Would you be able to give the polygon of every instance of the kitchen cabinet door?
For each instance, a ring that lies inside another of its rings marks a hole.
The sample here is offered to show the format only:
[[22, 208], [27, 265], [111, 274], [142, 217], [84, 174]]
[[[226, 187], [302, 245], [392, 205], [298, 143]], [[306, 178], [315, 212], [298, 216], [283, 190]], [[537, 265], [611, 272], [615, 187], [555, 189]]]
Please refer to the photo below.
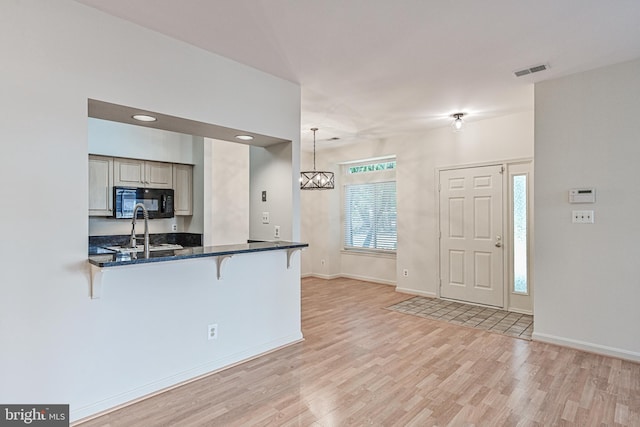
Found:
[[170, 163], [157, 162], [145, 161], [145, 179], [144, 186], [151, 188], [173, 188], [173, 165]]
[[113, 213], [113, 198], [112, 194], [113, 184], [113, 159], [109, 157], [90, 155], [89, 158], [89, 216], [111, 216]]
[[175, 164], [173, 166], [174, 200], [174, 212], [176, 216], [185, 216], [193, 214], [193, 165]]
[[148, 161], [143, 160], [120, 158], [114, 158], [114, 186], [160, 188], [173, 188], [173, 175], [171, 163]]
[[114, 158], [114, 186], [137, 187], [144, 187], [145, 167], [145, 161], [141, 160], [120, 158]]

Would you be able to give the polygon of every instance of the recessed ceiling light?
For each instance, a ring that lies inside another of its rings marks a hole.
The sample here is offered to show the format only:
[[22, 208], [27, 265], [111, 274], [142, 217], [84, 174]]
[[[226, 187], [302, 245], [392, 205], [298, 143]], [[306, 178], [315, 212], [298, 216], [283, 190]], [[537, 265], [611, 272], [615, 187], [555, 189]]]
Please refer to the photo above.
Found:
[[254, 139], [254, 137], [250, 135], [236, 135], [235, 138], [241, 140], [245, 141], [249, 141]]
[[137, 115], [133, 115], [132, 118], [139, 121], [148, 122], [152, 122], [157, 121], [157, 118], [149, 115], [143, 114], [135, 114]]

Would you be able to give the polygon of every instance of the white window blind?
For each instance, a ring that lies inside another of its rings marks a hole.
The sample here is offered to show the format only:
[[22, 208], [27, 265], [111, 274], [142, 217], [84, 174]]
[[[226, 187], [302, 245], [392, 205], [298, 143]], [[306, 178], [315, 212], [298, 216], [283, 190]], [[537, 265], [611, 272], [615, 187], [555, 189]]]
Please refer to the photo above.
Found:
[[370, 183], [345, 185], [344, 199], [345, 203], [345, 216], [344, 249], [361, 249], [391, 251], [395, 251], [397, 247], [396, 181]]

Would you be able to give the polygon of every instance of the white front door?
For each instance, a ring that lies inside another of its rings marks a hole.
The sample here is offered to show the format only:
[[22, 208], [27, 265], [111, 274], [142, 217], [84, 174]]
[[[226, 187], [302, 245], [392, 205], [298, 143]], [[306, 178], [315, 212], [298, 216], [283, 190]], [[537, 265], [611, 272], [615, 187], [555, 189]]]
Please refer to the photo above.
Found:
[[448, 170], [442, 170], [439, 175], [440, 193], [440, 269], [441, 297], [500, 307], [504, 307], [503, 230], [503, 194], [502, 165], [487, 166]]

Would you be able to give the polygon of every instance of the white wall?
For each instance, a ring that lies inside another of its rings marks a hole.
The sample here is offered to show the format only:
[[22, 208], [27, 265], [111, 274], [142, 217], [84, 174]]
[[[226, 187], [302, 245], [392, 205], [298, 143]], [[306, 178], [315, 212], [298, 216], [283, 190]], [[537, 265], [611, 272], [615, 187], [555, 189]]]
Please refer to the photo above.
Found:
[[[10, 200], [14, 208], [3, 207], [0, 235], [11, 245], [0, 245], [0, 379], [0, 401], [7, 403], [42, 402], [69, 402], [75, 419], [155, 389], [180, 378], [180, 374], [189, 375], [269, 347], [269, 343], [290, 340], [292, 328], [299, 328], [299, 257], [294, 257], [294, 267], [279, 279], [292, 293], [278, 302], [278, 313], [268, 334], [252, 336], [254, 346], [242, 353], [232, 343], [219, 341], [213, 353], [201, 354], [204, 331], [191, 328], [202, 324], [205, 307], [215, 312], [210, 276], [201, 275], [169, 309], [167, 299], [179, 291], [166, 286], [185, 286], [179, 274], [168, 265], [150, 275], [136, 275], [136, 286], [145, 291], [133, 298], [125, 290], [133, 284], [123, 277], [122, 290], [110, 293], [107, 285], [102, 300], [90, 300], [87, 257], [88, 151], [87, 102], [89, 98], [291, 140], [293, 162], [299, 162], [300, 87], [70, 1], [26, 0], [0, 2], [0, 50], [3, 54], [0, 70], [0, 140], [4, 141], [0, 177], [3, 183], [3, 200]], [[298, 194], [292, 194], [290, 229], [294, 239], [299, 238]], [[254, 318], [226, 322], [225, 334], [244, 333]], [[149, 332], [164, 315], [175, 320], [161, 337]], [[281, 191], [292, 193], [297, 164]], [[159, 276], [163, 292], [152, 292]], [[216, 296], [220, 302], [233, 295], [222, 293]], [[236, 268], [249, 268], [237, 258]], [[159, 347], [168, 354], [158, 356]]]
[[[335, 190], [310, 190], [300, 191], [301, 203], [302, 239], [310, 245], [301, 255], [304, 275], [312, 274], [327, 279], [340, 276], [342, 272], [340, 249], [341, 251], [341, 225], [340, 221], [341, 209], [341, 201], [340, 196], [341, 188], [338, 161], [333, 159], [329, 153], [325, 151], [327, 155], [321, 162], [317, 162], [318, 169], [333, 171], [335, 175]], [[307, 165], [311, 164], [311, 155], [304, 153], [302, 164]]]
[[88, 118], [88, 149], [90, 154], [159, 161], [172, 163], [195, 164], [193, 146], [194, 136], [146, 127], [93, 118]]
[[[277, 183], [291, 179], [299, 187], [297, 179], [299, 172], [293, 175], [292, 160], [292, 143], [285, 142], [264, 148], [260, 147], [250, 147], [249, 154], [250, 163], [249, 238], [253, 240], [262, 240], [266, 241], [279, 240], [295, 240], [292, 225], [293, 200], [291, 191], [284, 191]], [[269, 212], [269, 223], [264, 225], [262, 218], [262, 212]], [[276, 239], [274, 231], [275, 226], [280, 226], [280, 237]], [[267, 202], [262, 202], [262, 190], [267, 192]]]
[[[303, 272], [324, 277], [348, 276], [365, 278], [383, 283], [396, 283], [398, 290], [417, 294], [435, 296], [437, 291], [438, 254], [436, 196], [436, 168], [440, 167], [533, 157], [533, 136], [534, 118], [532, 111], [514, 114], [495, 119], [489, 119], [466, 123], [464, 132], [454, 133], [449, 127], [427, 131], [416, 135], [400, 137], [382, 141], [363, 141], [358, 144], [317, 152], [318, 168], [327, 168], [336, 172], [336, 189], [332, 191], [313, 191], [301, 192], [302, 206], [303, 235], [310, 244], [310, 249], [302, 254]], [[341, 205], [341, 183], [337, 163], [394, 155], [398, 161], [396, 174], [398, 205], [398, 247], [396, 259], [346, 254], [340, 252], [342, 231], [340, 219]], [[404, 268], [410, 272], [407, 278], [400, 273]], [[533, 107], [533, 87], [531, 93], [531, 103]], [[326, 264], [321, 265], [322, 258]]]
[[192, 145], [193, 159], [193, 181], [192, 196], [193, 200], [192, 211], [192, 215], [186, 216], [178, 216], [174, 217], [178, 225], [178, 231], [189, 233], [203, 234], [203, 241], [206, 237], [205, 228], [205, 222], [207, 219], [205, 216], [205, 204], [213, 195], [209, 193], [210, 188], [205, 188], [205, 177], [209, 177], [212, 173], [216, 166], [215, 163], [208, 161], [206, 155], [207, 149], [211, 144], [207, 142], [207, 138], [194, 136]]
[[[640, 361], [640, 277], [638, 269], [640, 226], [635, 215], [640, 209], [638, 162], [640, 155], [640, 60], [621, 64], [537, 84], [535, 90], [536, 103], [535, 174], [535, 273], [534, 313], [536, 319], [534, 338]], [[596, 203], [589, 205], [572, 205], [568, 203], [568, 190], [577, 187], [596, 187]], [[595, 224], [571, 224], [571, 211], [575, 209], [594, 210]]]
[[250, 181], [249, 146], [241, 144], [217, 140], [210, 140], [211, 146], [213, 167], [212, 168], [211, 188], [208, 192], [211, 196], [211, 240], [207, 243], [215, 245], [246, 243], [249, 238], [249, 207]]

